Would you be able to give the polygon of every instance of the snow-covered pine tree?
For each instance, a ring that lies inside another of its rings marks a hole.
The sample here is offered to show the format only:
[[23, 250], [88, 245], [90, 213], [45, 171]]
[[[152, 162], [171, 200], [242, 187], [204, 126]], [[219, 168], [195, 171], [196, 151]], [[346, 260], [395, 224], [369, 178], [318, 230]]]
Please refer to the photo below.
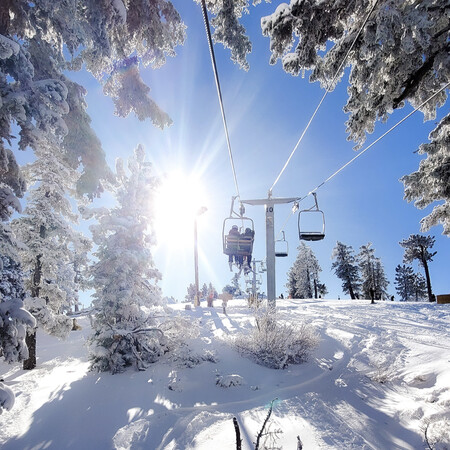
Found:
[[427, 294], [426, 282], [424, 277], [419, 273], [414, 273], [413, 268], [404, 264], [402, 265], [398, 265], [395, 270], [396, 274], [395, 278], [396, 290], [402, 301], [419, 301], [425, 298]]
[[406, 239], [398, 243], [404, 248], [404, 254], [403, 259], [405, 263], [411, 263], [416, 259], [424, 269], [427, 288], [428, 300], [432, 303], [434, 300], [434, 296], [432, 292], [431, 281], [429, 271], [428, 262], [432, 261], [433, 256], [438, 252], [430, 252], [429, 250], [434, 246], [435, 240], [434, 236], [425, 236], [416, 234], [412, 234]]
[[[3, 152], [3, 140], [12, 141], [11, 124], [15, 123], [20, 130], [19, 149], [35, 148], [34, 136], [37, 131], [41, 131], [41, 108], [46, 108], [47, 97], [40, 92], [45, 86], [57, 83], [65, 87], [68, 106], [64, 118], [66, 130], [65, 150], [74, 168], [82, 164], [83, 172], [78, 184], [79, 192], [93, 194], [99, 192], [99, 178], [107, 175], [105, 158], [99, 142], [91, 128], [84, 100], [85, 88], [67, 79], [68, 73], [85, 68], [103, 84], [104, 93], [112, 97], [118, 115], [125, 116], [132, 111], [142, 120], [148, 118], [160, 128], [170, 124], [170, 119], [148, 95], [150, 90], [140, 77], [139, 66], [158, 68], [165, 63], [166, 57], [175, 55], [175, 47], [185, 41], [185, 26], [171, 2], [164, 0], [143, 0], [135, 2], [116, 0], [109, 2], [82, 0], [59, 2], [15, 0], [0, 2], [0, 96], [2, 100], [0, 107], [0, 159]], [[53, 120], [63, 122], [59, 113], [55, 112]]]
[[359, 267], [352, 247], [338, 241], [332, 252], [332, 259], [335, 259], [331, 267], [334, 271], [337, 277], [341, 279], [343, 292], [350, 295], [351, 299], [359, 298], [359, 294], [361, 287], [361, 281], [359, 271]]
[[384, 268], [379, 258], [376, 258], [374, 266], [374, 281], [375, 299], [384, 299], [388, 298], [388, 294], [387, 289], [389, 282], [386, 277]]
[[[22, 209], [18, 198], [22, 198], [25, 191], [25, 181], [21, 173], [13, 152], [2, 145], [2, 141], [0, 138], [0, 255], [8, 256], [14, 259], [17, 258], [17, 246], [14, 235], [8, 222], [13, 212], [21, 212]], [[1, 73], [0, 75], [0, 85], [1, 83]]]
[[401, 265], [399, 264], [395, 269], [395, 286], [397, 293], [400, 297], [400, 301], [409, 301], [413, 294], [413, 282], [414, 272], [411, 266]]
[[298, 252], [296, 260], [288, 273], [288, 282], [286, 286], [290, 295], [294, 298], [318, 298], [320, 285], [322, 293], [326, 291], [326, 287], [320, 283], [319, 274], [322, 270], [311, 248], [307, 246], [303, 241], [298, 248]]
[[291, 268], [287, 274], [288, 280], [285, 286], [286, 286], [289, 299], [290, 298], [295, 298], [296, 292], [296, 281], [295, 274], [293, 268]]
[[196, 293], [196, 288], [195, 284], [192, 283], [191, 282], [187, 288], [187, 293], [185, 297], [186, 302], [194, 302], [194, 300]]
[[429, 135], [430, 142], [420, 146], [417, 152], [419, 154], [426, 154], [426, 158], [420, 161], [419, 170], [403, 177], [401, 179], [405, 186], [405, 199], [408, 201], [415, 201], [415, 206], [422, 209], [436, 202], [444, 202], [434, 206], [432, 212], [421, 220], [421, 231], [427, 231], [434, 225], [442, 224], [444, 230], [443, 234], [450, 236], [450, 191], [448, 187], [450, 184], [450, 114], [448, 114]]
[[[71, 320], [63, 313], [70, 309], [66, 293], [72, 291], [76, 275], [73, 266], [74, 246], [79, 247], [81, 242], [88, 246], [88, 241], [72, 229], [71, 224], [77, 222], [77, 216], [73, 211], [67, 194], [73, 194], [79, 174], [68, 165], [57, 136], [52, 137], [50, 133], [39, 136], [35, 150], [36, 160], [25, 167], [22, 171], [31, 187], [27, 201], [27, 205], [22, 216], [11, 223], [18, 239], [27, 247], [19, 251], [23, 269], [26, 273], [25, 286], [30, 295], [25, 301], [26, 307], [36, 318], [39, 326], [50, 334], [63, 338], [68, 334], [71, 328]], [[35, 333], [28, 333], [27, 344], [30, 348], [30, 358], [24, 364], [24, 368], [31, 369], [35, 367], [35, 357], [36, 337]], [[60, 107], [64, 108], [63, 96]]]
[[92, 241], [84, 236], [80, 233], [71, 233], [71, 241], [67, 249], [68, 259], [68, 263], [60, 265], [57, 277], [57, 284], [66, 292], [66, 299], [62, 308], [62, 312], [78, 312], [80, 303], [79, 294], [80, 289], [81, 291], [89, 289], [88, 276], [89, 254], [92, 247]]
[[[247, 59], [247, 54], [251, 52], [252, 45], [245, 33], [245, 28], [238, 22], [244, 13], [248, 12], [249, 0], [223, 0], [219, 1], [213, 0], [205, 0], [206, 8], [210, 10], [215, 16], [211, 21], [211, 25], [215, 28], [212, 37], [215, 42], [223, 43], [224, 47], [231, 50], [231, 60], [239, 65], [246, 70], [250, 69]], [[260, 3], [261, 0], [253, 0], [253, 4]], [[203, 0], [194, 0], [199, 4]]]
[[[278, 4], [274, 13], [261, 19], [262, 33], [270, 38], [271, 65], [280, 59], [285, 71], [295, 76], [304, 71], [311, 71], [310, 82], [319, 81], [323, 88], [333, 89], [334, 76], [339, 69], [337, 81], [343, 78], [345, 69], [350, 65], [348, 100], [344, 110], [350, 115], [346, 124], [349, 137], [360, 149], [366, 138], [366, 134], [373, 132], [377, 121], [385, 122], [395, 109], [404, 107], [407, 102], [414, 107], [420, 107], [425, 120], [435, 120], [437, 108], [447, 104], [448, 90], [443, 90], [426, 103], [422, 104], [450, 82], [450, 39], [448, 7], [448, 0], [424, 0], [418, 1], [390, 0], [337, 2], [301, 0]], [[449, 233], [449, 197], [447, 188], [449, 181], [448, 159], [449, 151], [449, 116], [441, 120], [432, 135], [432, 142], [421, 147], [420, 151], [429, 153], [428, 159], [422, 162], [419, 171], [404, 179], [407, 200], [416, 200], [416, 205], [421, 207], [442, 199], [445, 203], [435, 207], [430, 215], [422, 221], [422, 228], [426, 229], [440, 222], [444, 225], [444, 233]], [[346, 63], [340, 66], [348, 52]]]
[[32, 315], [23, 308], [23, 300], [25, 297], [25, 292], [22, 283], [23, 274], [20, 265], [7, 256], [0, 256], [0, 355], [9, 363], [19, 361], [28, 358], [28, 350], [25, 341], [26, 331], [26, 327], [34, 327], [36, 322]]
[[427, 298], [427, 287], [425, 278], [419, 273], [418, 274], [417, 272], [413, 274], [413, 284], [412, 282], [414, 300], [417, 302]]
[[369, 243], [360, 247], [360, 251], [357, 257], [362, 280], [362, 295], [367, 299], [381, 299], [382, 297], [387, 295], [386, 288], [389, 283], [386, 279], [384, 269], [379, 258], [374, 255], [375, 250], [371, 247], [373, 243]]
[[163, 300], [157, 282], [161, 276], [154, 263], [150, 248], [155, 244], [153, 221], [154, 195], [159, 180], [151, 174], [151, 164], [146, 162], [143, 147], [139, 145], [128, 161], [129, 176], [125, 171], [122, 160], [117, 160], [116, 167], [118, 186], [114, 193], [117, 200], [117, 206], [111, 209], [101, 208], [84, 211], [85, 217], [95, 217], [99, 223], [90, 227], [94, 242], [98, 247], [94, 254], [98, 260], [92, 266], [91, 271], [93, 286], [95, 291], [93, 305], [96, 311], [93, 322], [93, 334], [90, 339], [90, 350], [91, 368], [100, 371], [122, 372], [127, 366], [133, 366], [140, 370], [145, 369], [149, 363], [156, 361], [165, 350], [163, 333], [158, 329], [160, 317], [163, 316]]

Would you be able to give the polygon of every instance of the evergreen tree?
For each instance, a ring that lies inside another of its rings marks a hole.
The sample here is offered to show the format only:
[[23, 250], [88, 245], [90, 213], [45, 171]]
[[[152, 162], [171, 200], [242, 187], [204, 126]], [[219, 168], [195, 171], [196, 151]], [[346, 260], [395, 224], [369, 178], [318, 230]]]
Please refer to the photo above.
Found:
[[375, 262], [374, 269], [374, 284], [375, 298], [380, 300], [384, 298], [385, 300], [388, 296], [387, 289], [389, 282], [386, 277], [385, 273], [384, 268], [379, 258], [377, 258]]
[[125, 171], [122, 160], [117, 160], [116, 167], [118, 186], [115, 192], [117, 206], [111, 209], [100, 208], [83, 211], [86, 218], [93, 216], [98, 220], [98, 224], [90, 226], [94, 242], [98, 247], [94, 254], [98, 260], [92, 266], [91, 271], [93, 286], [95, 291], [93, 305], [96, 311], [93, 322], [93, 334], [90, 339], [90, 350], [91, 368], [100, 371], [122, 372], [127, 366], [133, 366], [140, 370], [145, 369], [149, 363], [156, 361], [164, 351], [164, 336], [159, 327], [163, 309], [163, 301], [157, 282], [162, 276], [155, 267], [150, 248], [155, 244], [153, 228], [153, 219], [154, 195], [159, 181], [151, 173], [151, 164], [144, 161], [145, 155], [142, 147], [138, 146], [134, 154], [128, 161], [129, 176]]
[[365, 298], [375, 300], [387, 295], [386, 288], [389, 283], [386, 279], [384, 269], [379, 258], [376, 258], [374, 254], [375, 250], [371, 247], [372, 243], [369, 243], [360, 247], [360, 251], [357, 258], [362, 278], [362, 293]]
[[433, 303], [434, 299], [434, 296], [432, 292], [431, 281], [429, 271], [428, 262], [432, 261], [433, 256], [438, 252], [430, 252], [429, 250], [434, 246], [435, 240], [434, 236], [426, 236], [415, 234], [409, 236], [409, 238], [402, 241], [399, 244], [405, 249], [403, 259], [405, 263], [410, 263], [417, 259], [424, 269], [427, 288], [428, 300]]
[[444, 202], [435, 205], [431, 213], [421, 220], [421, 227], [422, 231], [427, 231], [434, 225], [442, 224], [444, 230], [443, 234], [450, 236], [450, 191], [448, 187], [450, 184], [450, 114], [448, 114], [429, 135], [430, 142], [421, 145], [416, 153], [421, 154], [427, 154], [426, 158], [421, 160], [418, 171], [406, 176], [401, 179], [405, 186], [405, 199], [408, 201], [415, 201], [415, 206], [422, 209], [436, 202]]
[[[298, 0], [278, 5], [275, 12], [261, 20], [262, 33], [270, 38], [271, 65], [280, 59], [285, 71], [295, 76], [306, 71], [311, 71], [310, 82], [319, 81], [322, 87], [333, 90], [336, 82], [342, 79], [348, 80], [348, 100], [344, 110], [350, 115], [346, 124], [349, 137], [361, 148], [368, 134], [373, 132], [377, 121], [385, 122], [396, 109], [404, 107], [408, 103], [413, 107], [419, 107], [424, 116], [424, 120], [435, 120], [437, 108], [446, 104], [449, 90], [443, 90], [435, 97], [429, 99], [450, 81], [448, 0], [426, 0], [416, 1], [392, 0], [337, 2]], [[407, 200], [416, 200], [416, 206], [423, 207], [442, 198], [444, 203], [437, 206], [429, 216], [421, 222], [424, 230], [440, 222], [444, 225], [444, 233], [449, 233], [449, 172], [448, 168], [449, 150], [449, 115], [440, 121], [432, 135], [432, 142], [421, 147], [419, 151], [428, 153], [428, 158], [420, 163], [420, 170], [404, 179]], [[350, 73], [347, 79], [343, 73], [350, 65]], [[239, 1], [241, 8], [245, 8], [244, 1]], [[334, 76], [340, 70], [335, 81]]]
[[425, 278], [419, 273], [414, 273], [413, 276], [412, 283], [413, 293], [414, 299], [416, 302], [426, 298], [427, 296], [427, 287]]
[[19, 361], [28, 358], [28, 350], [25, 341], [26, 327], [35, 328], [36, 322], [32, 315], [23, 308], [23, 300], [25, 297], [25, 292], [22, 283], [22, 271], [20, 265], [7, 256], [0, 256], [0, 355], [9, 363]]
[[[73, 211], [68, 195], [75, 192], [75, 185], [79, 175], [68, 164], [56, 138], [44, 136], [35, 151], [36, 160], [24, 168], [23, 172], [27, 181], [31, 185], [26, 208], [20, 218], [13, 221], [12, 225], [17, 237], [27, 246], [19, 252], [23, 268], [28, 275], [25, 279], [25, 287], [30, 294], [25, 301], [26, 307], [35, 317], [39, 326], [52, 335], [64, 338], [71, 330], [71, 320], [62, 313], [70, 310], [69, 302], [73, 302], [76, 275], [73, 267], [74, 249], [84, 243], [84, 254], [89, 250], [89, 241], [71, 227], [77, 220], [77, 216]], [[35, 365], [36, 332], [28, 334], [27, 343], [30, 347], [30, 358], [24, 364], [24, 368], [33, 369]]]
[[413, 282], [414, 272], [412, 267], [404, 265], [397, 265], [395, 270], [396, 274], [395, 279], [395, 286], [397, 293], [400, 297], [400, 301], [409, 301], [413, 294]]
[[353, 248], [338, 241], [332, 253], [332, 259], [335, 259], [331, 266], [338, 278], [342, 279], [342, 286], [343, 292], [350, 295], [351, 299], [355, 299], [359, 297], [359, 292], [361, 288], [361, 281], [359, 273], [359, 269], [357, 261], [354, 255]]
[[[15, 259], [17, 258], [17, 244], [13, 233], [8, 222], [13, 212], [21, 213], [22, 209], [18, 198], [23, 197], [26, 185], [12, 151], [3, 147], [1, 138], [0, 141], [0, 254]], [[0, 76], [0, 86], [1, 84], [1, 74]]]
[[288, 281], [287, 286], [289, 295], [295, 298], [318, 298], [319, 292], [319, 288], [323, 293], [326, 289], [326, 287], [320, 283], [319, 274], [322, 270], [311, 248], [302, 242], [298, 248], [298, 254], [296, 260], [288, 273]]
[[288, 280], [286, 284], [289, 299], [290, 298], [295, 298], [296, 294], [296, 279], [294, 271], [293, 272], [292, 267], [287, 274]]
[[185, 296], [185, 300], [188, 302], [194, 302], [195, 297], [196, 293], [196, 285], [191, 283], [187, 288], [187, 295]]
[[208, 287], [205, 282], [202, 286], [201, 290], [201, 294], [202, 298], [206, 298], [208, 295]]
[[401, 265], [396, 266], [396, 276], [395, 278], [396, 290], [400, 297], [401, 301], [419, 301], [426, 297], [427, 291], [425, 278], [419, 273], [414, 273], [414, 272], [411, 266]]
[[[86, 112], [85, 89], [68, 78], [70, 71], [87, 70], [102, 83], [104, 93], [112, 97], [118, 115], [126, 117], [132, 110], [141, 121], [149, 117], [159, 128], [170, 124], [170, 119], [148, 95], [150, 90], [140, 77], [139, 66], [158, 68], [164, 64], [167, 56], [175, 56], [175, 47], [184, 41], [185, 27], [171, 2], [164, 0], [142, 0], [138, 2], [100, 2], [85, 0], [58, 3], [41, 1], [8, 0], [0, 2], [0, 98], [0, 170], [4, 169], [5, 153], [4, 140], [10, 144], [13, 137], [10, 124], [16, 124], [20, 133], [19, 149], [37, 148], [36, 136], [40, 133], [46, 133], [51, 125], [57, 126], [59, 135], [65, 138], [63, 144], [69, 161], [75, 169], [82, 164], [82, 174], [78, 182], [79, 192], [94, 195], [100, 191], [99, 178], [107, 176], [105, 157], [101, 146], [90, 125], [90, 120]], [[53, 110], [52, 114], [47, 113], [55, 102], [65, 103], [65, 111]]]

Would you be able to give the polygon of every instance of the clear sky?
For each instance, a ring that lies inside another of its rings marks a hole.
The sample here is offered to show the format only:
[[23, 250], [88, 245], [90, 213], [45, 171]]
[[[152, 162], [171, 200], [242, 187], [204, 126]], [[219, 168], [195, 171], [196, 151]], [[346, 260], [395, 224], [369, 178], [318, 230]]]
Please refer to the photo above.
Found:
[[[173, 239], [164, 234], [154, 252], [156, 263], [163, 276], [161, 285], [164, 294], [182, 301], [188, 284], [194, 282], [193, 227], [192, 211], [199, 206], [206, 206], [209, 210], [198, 218], [199, 266], [200, 284], [212, 282], [219, 292], [231, 279], [227, 258], [222, 252], [221, 234], [223, 221], [229, 215], [231, 198], [236, 193], [227, 150], [200, 6], [191, 1], [172, 0], [188, 27], [186, 44], [177, 49], [178, 54], [158, 70], [145, 69], [141, 74], [151, 89], [151, 95], [173, 120], [173, 125], [162, 132], [149, 122], [140, 122], [133, 116], [121, 119], [114, 116], [112, 100], [104, 97], [100, 86], [92, 78], [80, 73], [74, 77], [88, 88], [88, 111], [112, 167], [117, 156], [128, 157], [139, 142], [143, 145], [158, 174], [178, 172], [178, 178], [186, 177], [190, 179], [171, 204]], [[417, 170], [421, 156], [414, 153], [435, 126], [435, 121], [423, 123], [423, 114], [417, 113], [318, 191], [319, 205], [326, 215], [326, 239], [310, 244], [322, 267], [321, 280], [328, 288], [328, 298], [346, 297], [341, 290], [341, 282], [331, 271], [331, 253], [338, 240], [358, 251], [360, 246], [372, 241], [376, 256], [381, 259], [390, 282], [389, 293], [396, 295], [394, 286], [395, 266], [402, 263], [403, 250], [398, 242], [419, 231], [419, 221], [430, 209], [421, 211], [403, 200], [403, 184], [398, 181], [401, 176]], [[260, 18], [274, 11], [278, 2], [252, 7], [243, 22], [253, 44], [253, 52], [249, 55], [250, 70], [246, 73], [229, 59], [229, 51], [216, 44], [215, 49], [241, 198], [264, 198], [290, 154], [323, 94], [318, 85], [309, 83], [308, 78], [293, 77], [284, 73], [280, 64], [269, 66], [269, 40], [260, 34]], [[326, 99], [290, 164], [273, 191], [275, 197], [304, 196], [354, 156], [353, 143], [346, 141], [345, 125], [346, 115], [341, 111], [346, 102], [346, 83], [342, 82]], [[443, 227], [435, 227], [428, 233], [436, 237], [436, 256], [429, 266], [435, 294], [450, 293], [450, 239], [441, 235]], [[293, 215], [284, 228], [290, 251], [288, 258], [278, 258], [276, 268], [277, 294], [285, 293], [286, 275], [295, 260], [298, 246], [297, 215]], [[256, 233], [253, 257], [265, 259], [265, 223], [263, 206], [248, 207], [246, 214], [254, 219]], [[374, 134], [368, 137], [366, 146], [412, 110], [408, 106], [392, 115], [387, 124], [378, 123]], [[290, 205], [275, 208], [275, 227], [278, 232], [290, 214]], [[197, 182], [203, 187], [201, 194], [188, 194]], [[448, 103], [438, 113], [441, 118], [449, 109]], [[300, 207], [310, 207], [312, 201], [310, 196]], [[266, 292], [264, 276], [262, 291]]]

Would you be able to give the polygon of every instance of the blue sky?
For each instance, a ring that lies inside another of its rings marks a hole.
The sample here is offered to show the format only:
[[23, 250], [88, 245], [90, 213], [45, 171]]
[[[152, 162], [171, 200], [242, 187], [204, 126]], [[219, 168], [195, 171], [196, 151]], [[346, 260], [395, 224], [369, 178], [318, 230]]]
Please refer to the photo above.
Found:
[[[190, 0], [172, 0], [188, 27], [186, 45], [177, 49], [178, 57], [168, 59], [166, 65], [157, 70], [145, 69], [141, 75], [151, 88], [151, 95], [173, 120], [173, 125], [164, 131], [131, 116], [125, 119], [114, 117], [112, 100], [103, 96], [101, 88], [94, 79], [81, 72], [74, 77], [88, 88], [88, 111], [112, 167], [117, 156], [127, 157], [139, 143], [143, 144], [158, 174], [169, 173], [177, 169], [200, 180], [206, 196], [202, 201], [209, 210], [198, 219], [200, 284], [212, 282], [219, 292], [231, 279], [226, 256], [222, 254], [221, 242], [222, 222], [229, 215], [231, 197], [235, 192], [200, 7]], [[318, 191], [319, 204], [326, 216], [326, 239], [310, 244], [322, 267], [321, 280], [327, 285], [329, 298], [346, 297], [341, 290], [341, 282], [331, 271], [331, 252], [337, 241], [351, 245], [356, 253], [361, 245], [372, 241], [376, 256], [381, 258], [390, 282], [389, 293], [395, 295], [394, 280], [396, 265], [402, 263], [403, 250], [398, 242], [419, 231], [419, 221], [430, 209], [420, 211], [403, 200], [403, 185], [398, 181], [401, 176], [417, 170], [420, 159], [414, 152], [435, 126], [435, 121], [424, 123], [422, 113], [417, 113]], [[253, 45], [249, 72], [243, 71], [229, 59], [229, 51], [216, 44], [215, 49], [240, 192], [243, 199], [265, 197], [296, 143], [323, 94], [319, 86], [308, 82], [308, 73], [304, 78], [285, 75], [280, 64], [269, 66], [269, 40], [260, 34], [260, 17], [275, 11], [274, 3], [253, 7], [243, 21]], [[346, 115], [341, 111], [346, 102], [346, 83], [342, 82], [326, 99], [290, 164], [273, 191], [275, 197], [302, 197], [354, 156], [353, 143], [346, 141], [345, 125]], [[185, 237], [180, 245], [174, 246], [175, 241], [161, 242], [154, 250], [155, 261], [163, 276], [161, 285], [164, 294], [183, 300], [188, 284], [194, 281], [193, 222], [183, 207], [191, 203], [192, 198], [185, 198], [183, 189], [171, 208], [175, 211], [176, 231]], [[450, 254], [450, 239], [441, 235], [443, 227], [435, 227], [428, 233], [436, 237], [436, 256], [429, 266], [435, 294], [450, 293], [448, 261]], [[277, 294], [285, 293], [286, 274], [296, 258], [298, 244], [297, 218], [294, 214], [284, 228], [290, 251], [289, 257], [277, 259]], [[246, 214], [254, 219], [256, 233], [253, 257], [265, 259], [265, 227], [263, 206], [248, 207]], [[387, 124], [378, 123], [374, 134], [368, 137], [366, 146], [412, 110], [408, 106], [392, 115]], [[278, 232], [290, 213], [290, 205], [275, 208], [275, 227]], [[439, 111], [439, 118], [448, 112], [448, 104]], [[310, 196], [301, 207], [311, 206]]]

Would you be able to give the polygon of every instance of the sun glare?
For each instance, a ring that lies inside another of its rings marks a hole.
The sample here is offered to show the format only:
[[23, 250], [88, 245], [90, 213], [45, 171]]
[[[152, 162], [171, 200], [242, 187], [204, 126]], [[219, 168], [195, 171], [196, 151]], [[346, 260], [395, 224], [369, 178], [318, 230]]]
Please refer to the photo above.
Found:
[[175, 250], [193, 246], [193, 226], [195, 218], [202, 213], [202, 208], [208, 206], [208, 200], [205, 189], [199, 178], [193, 175], [188, 175], [180, 171], [176, 171], [166, 176], [163, 180], [156, 198], [155, 224], [155, 228], [158, 244], [167, 245], [171, 250]]

